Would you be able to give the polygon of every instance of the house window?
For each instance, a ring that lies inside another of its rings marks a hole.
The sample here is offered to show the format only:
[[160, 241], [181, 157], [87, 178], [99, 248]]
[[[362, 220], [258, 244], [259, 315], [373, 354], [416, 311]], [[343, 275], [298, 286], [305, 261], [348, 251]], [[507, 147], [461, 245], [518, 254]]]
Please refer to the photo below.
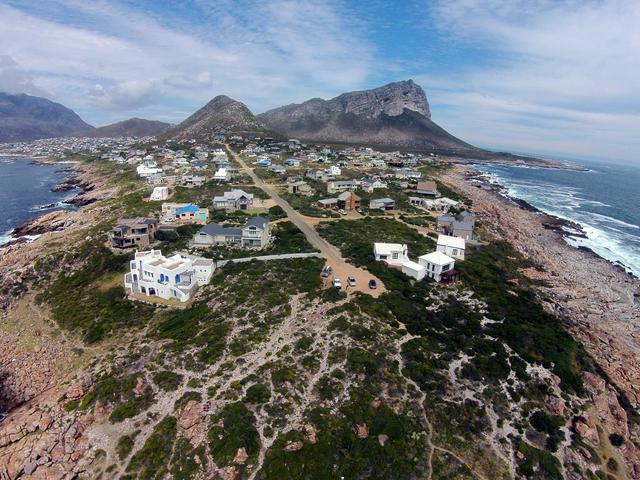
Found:
[[396, 252], [395, 251], [392, 255], [392, 259], [398, 259], [398, 253]]
[[453, 249], [452, 254], [454, 255], [458, 255], [458, 249]]

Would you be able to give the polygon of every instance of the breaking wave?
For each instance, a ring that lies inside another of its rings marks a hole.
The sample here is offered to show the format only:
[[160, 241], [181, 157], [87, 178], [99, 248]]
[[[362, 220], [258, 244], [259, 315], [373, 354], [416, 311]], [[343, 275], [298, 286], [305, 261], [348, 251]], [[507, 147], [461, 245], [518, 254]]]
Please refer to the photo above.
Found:
[[[586, 247], [602, 257], [621, 266], [628, 272], [640, 278], [640, 226], [629, 219], [635, 206], [628, 197], [621, 193], [619, 198], [615, 198], [615, 194], [599, 184], [610, 172], [591, 169], [585, 172], [561, 173], [551, 170], [533, 173], [531, 168], [523, 174], [523, 169], [517, 169], [513, 167], [476, 165], [479, 170], [486, 174], [490, 182], [502, 185], [509, 196], [523, 200], [544, 212], [578, 224], [583, 228], [586, 239], [567, 229], [566, 242], [575, 247]], [[633, 178], [628, 178], [627, 181], [633, 189], [634, 182]]]

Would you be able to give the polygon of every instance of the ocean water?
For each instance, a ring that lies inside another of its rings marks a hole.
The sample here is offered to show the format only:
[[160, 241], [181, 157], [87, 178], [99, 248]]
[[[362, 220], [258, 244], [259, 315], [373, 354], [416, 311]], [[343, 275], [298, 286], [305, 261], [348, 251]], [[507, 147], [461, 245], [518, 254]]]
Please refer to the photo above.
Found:
[[581, 224], [587, 239], [569, 235], [566, 239], [570, 245], [588, 247], [603, 258], [620, 265], [635, 276], [640, 277], [640, 166], [585, 161], [573, 163], [589, 170], [581, 171], [499, 166], [475, 165], [477, 169], [487, 174], [491, 180], [504, 186], [510, 196], [524, 200], [542, 211]]
[[27, 220], [51, 211], [75, 208], [62, 202], [75, 196], [77, 192], [73, 190], [64, 192], [51, 192], [50, 188], [59, 183], [70, 175], [58, 171], [66, 166], [61, 164], [51, 165], [39, 165], [31, 163], [31, 159], [24, 158], [0, 157], [0, 245], [11, 240], [10, 231]]

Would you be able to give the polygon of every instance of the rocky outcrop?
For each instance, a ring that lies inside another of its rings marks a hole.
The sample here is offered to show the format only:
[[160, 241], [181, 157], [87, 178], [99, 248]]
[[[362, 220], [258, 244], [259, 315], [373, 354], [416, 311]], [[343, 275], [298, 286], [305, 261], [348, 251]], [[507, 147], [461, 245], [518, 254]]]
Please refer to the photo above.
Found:
[[411, 80], [392, 83], [370, 90], [345, 93], [330, 100], [315, 98], [301, 104], [293, 104], [267, 111], [257, 117], [270, 129], [280, 134], [308, 141], [341, 144], [354, 144], [406, 150], [462, 152], [480, 151], [451, 135], [432, 121], [428, 101], [423, 89]]
[[166, 131], [160, 138], [164, 140], [169, 139], [183, 139], [211, 140], [214, 136], [219, 134], [228, 135], [233, 134], [244, 135], [264, 135], [268, 132], [263, 123], [257, 119], [245, 105], [224, 95], [216, 97], [181, 123]]
[[66, 213], [62, 211], [55, 211], [27, 221], [21, 225], [12, 230], [11, 235], [17, 237], [41, 235], [48, 232], [60, 231], [65, 229], [72, 225], [73, 221], [67, 217]]
[[26, 477], [59, 480], [76, 478], [86, 472], [95, 459], [96, 451], [92, 448], [87, 432], [96, 420], [92, 412], [77, 417], [63, 411], [54, 399], [55, 395], [61, 395], [59, 391], [49, 393], [38, 401], [24, 406], [12, 412], [11, 416], [0, 424], [0, 478], [10, 480]]

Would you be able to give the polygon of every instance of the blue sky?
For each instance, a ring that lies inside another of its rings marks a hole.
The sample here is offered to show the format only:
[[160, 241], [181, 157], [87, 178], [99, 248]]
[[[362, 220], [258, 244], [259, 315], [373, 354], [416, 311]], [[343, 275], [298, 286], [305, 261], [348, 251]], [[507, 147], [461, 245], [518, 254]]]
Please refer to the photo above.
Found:
[[480, 146], [522, 152], [640, 162], [640, 2], [633, 0], [407, 0], [400, 2], [328, 0], [156, 1], [0, 0], [0, 91], [21, 92], [45, 96], [73, 108], [89, 123], [100, 125], [134, 116], [178, 122], [216, 95], [225, 94], [244, 102], [256, 113], [280, 105], [316, 97], [330, 98], [342, 92], [379, 86], [392, 81], [413, 78], [427, 92], [434, 120], [462, 139]]

